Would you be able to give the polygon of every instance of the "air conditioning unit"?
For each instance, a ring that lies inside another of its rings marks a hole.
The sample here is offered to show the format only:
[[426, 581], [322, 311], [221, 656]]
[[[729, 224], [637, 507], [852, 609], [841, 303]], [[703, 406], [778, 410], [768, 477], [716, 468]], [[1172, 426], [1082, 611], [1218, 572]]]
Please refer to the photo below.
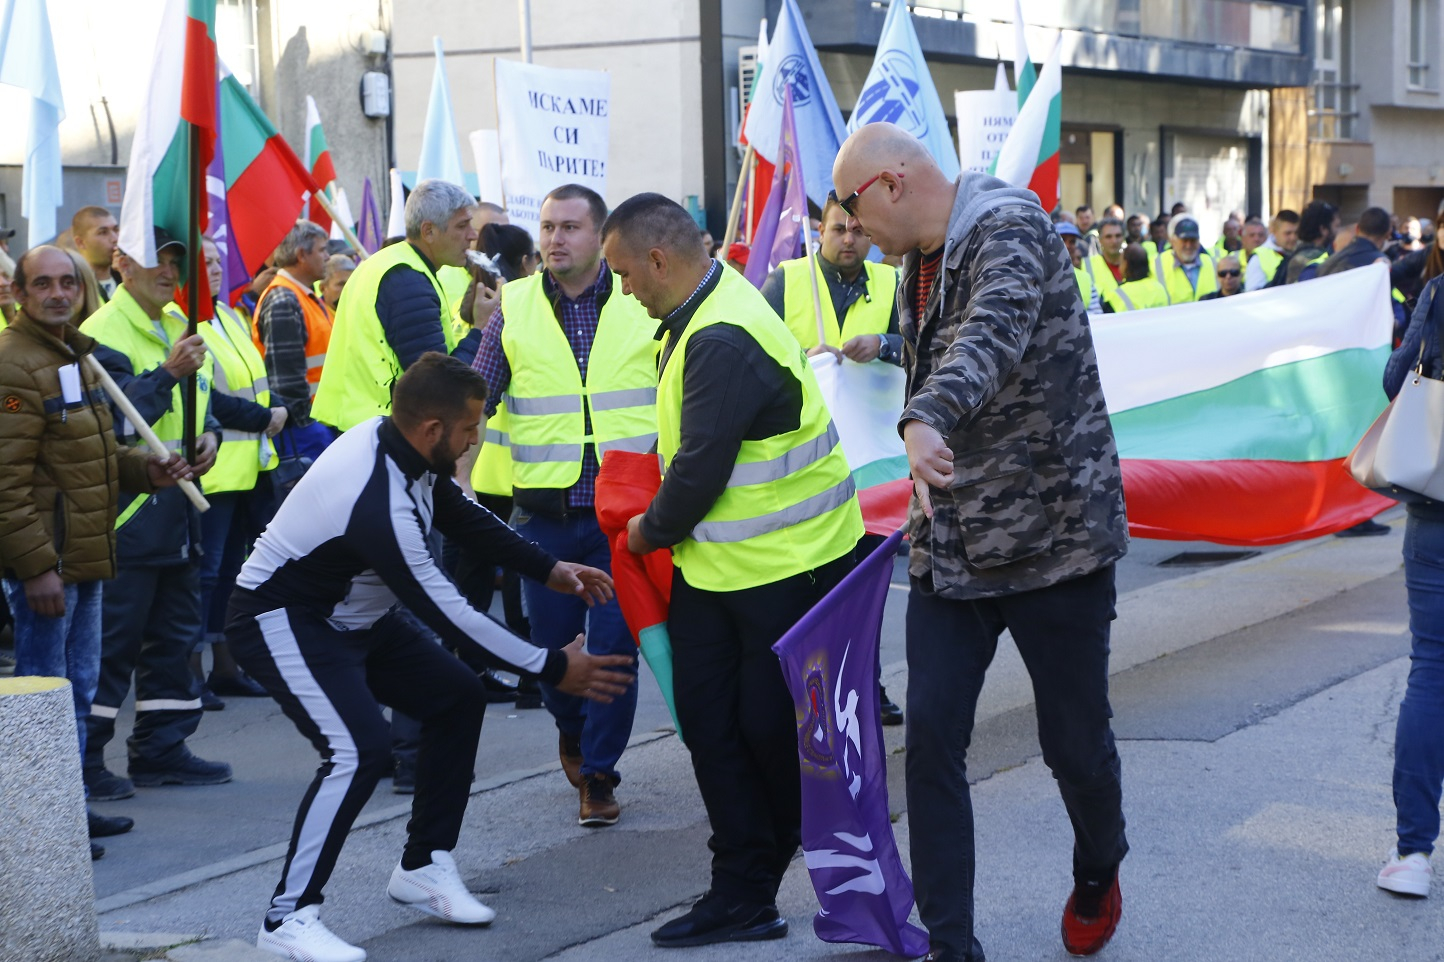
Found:
[[758, 67], [758, 48], [753, 46], [739, 48], [739, 89], [744, 110], [751, 101]]

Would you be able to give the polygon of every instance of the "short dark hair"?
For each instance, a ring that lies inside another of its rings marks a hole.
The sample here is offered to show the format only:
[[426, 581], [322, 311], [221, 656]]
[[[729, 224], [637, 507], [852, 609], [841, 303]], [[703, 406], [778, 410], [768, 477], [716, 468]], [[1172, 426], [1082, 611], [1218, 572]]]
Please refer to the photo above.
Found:
[[554, 189], [544, 196], [543, 203], [547, 200], [567, 200], [580, 199], [586, 201], [589, 208], [589, 212], [594, 228], [600, 230], [608, 215], [607, 206], [602, 197], [593, 190], [585, 186], [577, 184], [565, 184]]
[[1273, 218], [1274, 221], [1298, 225], [1300, 222], [1300, 215], [1295, 211], [1291, 209], [1283, 209], [1276, 213]]
[[411, 365], [392, 387], [392, 418], [401, 427], [408, 428], [434, 418], [449, 424], [466, 413], [466, 403], [471, 400], [486, 400], [488, 393], [488, 386], [485, 378], [468, 364], [457, 358], [437, 352], [427, 352]]
[[1126, 233], [1126, 226], [1122, 220], [1114, 217], [1106, 217], [1099, 221], [1097, 226], [1100, 232], [1105, 228], [1111, 226], [1115, 226]]
[[1300, 240], [1306, 242], [1314, 242], [1322, 240], [1327, 232], [1332, 229], [1333, 223], [1338, 214], [1338, 209], [1330, 203], [1323, 201], [1313, 201], [1305, 207], [1300, 219], [1298, 234]]
[[95, 205], [91, 205], [80, 208], [72, 217], [71, 226], [72, 235], [82, 233], [89, 220], [115, 216], [109, 209]]
[[1146, 251], [1140, 244], [1129, 244], [1124, 248], [1123, 255], [1125, 267], [1125, 281], [1131, 281], [1145, 279], [1148, 275], [1148, 256]]
[[1360, 215], [1355, 232], [1369, 238], [1380, 238], [1387, 237], [1392, 231], [1391, 213], [1379, 207], [1370, 207]]
[[1090, 205], [1084, 204], [1075, 208], [1075, 216], [1084, 212], [1092, 213], [1092, 209]]
[[[10, 281], [15, 289], [25, 289], [27, 282], [27, 276], [26, 267], [28, 262], [32, 257], [44, 252], [50, 252], [66, 254], [64, 250], [58, 247], [46, 244], [32, 248], [23, 253], [16, 262], [14, 271]], [[77, 271], [75, 275], [78, 279], [82, 279]], [[71, 267], [74, 268], [73, 258]]]
[[640, 241], [648, 248], [658, 248], [687, 257], [710, 256], [710, 252], [703, 252], [698, 242], [697, 227], [691, 215], [677, 203], [664, 195], [649, 192], [638, 194], [621, 203], [607, 219], [602, 229], [603, 244], [613, 235], [622, 235], [627, 242]]

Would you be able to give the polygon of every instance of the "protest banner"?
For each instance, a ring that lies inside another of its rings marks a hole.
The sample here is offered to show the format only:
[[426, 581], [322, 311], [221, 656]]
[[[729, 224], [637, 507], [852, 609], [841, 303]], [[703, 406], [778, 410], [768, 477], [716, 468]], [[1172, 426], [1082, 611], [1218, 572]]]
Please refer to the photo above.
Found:
[[541, 199], [551, 190], [569, 182], [589, 187], [605, 198], [609, 141], [610, 75], [599, 71], [553, 68], [500, 59], [495, 61], [498, 130], [501, 146], [501, 182], [510, 221], [538, 236]]
[[1004, 67], [999, 62], [995, 87], [991, 90], [956, 91], [955, 96], [960, 162], [963, 170], [984, 173], [989, 172], [1005, 141], [1017, 115], [1017, 99], [1015, 93], [1009, 88]]

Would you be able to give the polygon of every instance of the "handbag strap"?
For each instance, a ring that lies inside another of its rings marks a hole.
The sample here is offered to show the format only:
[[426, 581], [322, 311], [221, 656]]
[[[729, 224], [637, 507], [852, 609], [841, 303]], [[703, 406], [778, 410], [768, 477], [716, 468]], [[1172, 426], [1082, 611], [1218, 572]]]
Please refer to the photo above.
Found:
[[[1444, 318], [1435, 318], [1436, 291], [1441, 280], [1435, 279], [1427, 284], [1423, 294], [1426, 301], [1425, 310], [1425, 318], [1434, 322], [1432, 326], [1435, 330], [1436, 344], [1444, 345], [1444, 337], [1440, 336], [1444, 327]], [[1430, 327], [1426, 326], [1421, 333], [1419, 354], [1414, 369], [1415, 373], [1423, 377], [1423, 363], [1428, 341]]]

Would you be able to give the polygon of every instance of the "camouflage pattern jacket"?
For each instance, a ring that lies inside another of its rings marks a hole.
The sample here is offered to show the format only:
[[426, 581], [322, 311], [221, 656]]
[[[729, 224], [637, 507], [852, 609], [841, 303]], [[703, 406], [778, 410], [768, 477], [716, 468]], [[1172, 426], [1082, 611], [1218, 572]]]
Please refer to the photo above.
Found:
[[951, 490], [932, 489], [933, 519], [925, 518], [915, 495], [910, 509], [911, 573], [925, 589], [958, 601], [1034, 590], [1094, 571], [1121, 558], [1128, 544], [1120, 467], [1086, 315], [1065, 247], [1033, 194], [987, 175], [964, 173], [950, 218], [940, 275], [919, 320], [911, 297], [919, 267], [920, 252], [908, 254], [898, 291], [900, 327], [906, 345], [907, 403], [898, 425], [918, 419], [943, 433], [954, 455]]

